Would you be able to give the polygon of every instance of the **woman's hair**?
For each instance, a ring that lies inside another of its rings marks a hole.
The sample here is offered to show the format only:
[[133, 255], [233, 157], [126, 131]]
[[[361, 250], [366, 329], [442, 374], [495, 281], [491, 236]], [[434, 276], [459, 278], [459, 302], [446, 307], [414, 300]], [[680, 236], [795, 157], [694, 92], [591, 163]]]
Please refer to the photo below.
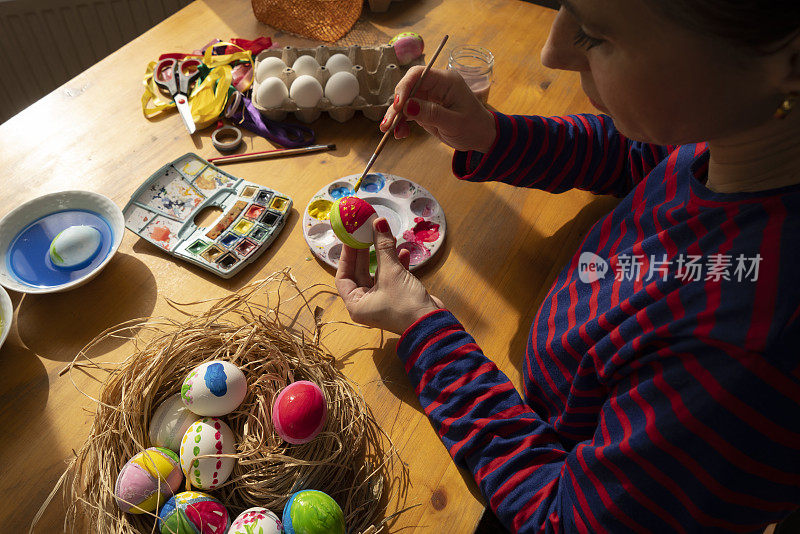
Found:
[[800, 31], [800, 0], [647, 0], [654, 6], [669, 17], [691, 29], [704, 34], [723, 38], [734, 44], [762, 53], [769, 53], [780, 49], [789, 39]]

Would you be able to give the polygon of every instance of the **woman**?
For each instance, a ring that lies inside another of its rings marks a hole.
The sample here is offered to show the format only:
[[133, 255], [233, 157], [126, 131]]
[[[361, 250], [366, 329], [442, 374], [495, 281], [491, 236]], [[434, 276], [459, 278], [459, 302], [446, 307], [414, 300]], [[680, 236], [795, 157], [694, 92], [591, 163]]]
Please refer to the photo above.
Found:
[[[800, 249], [800, 109], [792, 112], [800, 86], [800, 4], [795, 0], [760, 2], [753, 0], [563, 0], [542, 55], [545, 66], [579, 72], [585, 93], [604, 114], [552, 118], [509, 116], [484, 110], [457, 74], [432, 70], [413, 100], [405, 102], [422, 69], [412, 69], [397, 87], [397, 97], [380, 128], [385, 131], [398, 111], [456, 150], [452, 167], [459, 178], [475, 181], [493, 180], [560, 193], [572, 187], [624, 197], [616, 209], [594, 225], [569, 263], [555, 281], [532, 326], [524, 363], [524, 401], [458, 322], [408, 271], [408, 255], [397, 253], [385, 219], [374, 222], [379, 271], [370, 278], [364, 252], [345, 247], [337, 274], [337, 288], [354, 320], [401, 334], [397, 349], [425, 411], [457, 464], [470, 470], [496, 515], [513, 531], [621, 532], [758, 531], [800, 506]], [[405, 120], [393, 132], [399, 139], [409, 134]], [[607, 266], [606, 277], [588, 268]]]

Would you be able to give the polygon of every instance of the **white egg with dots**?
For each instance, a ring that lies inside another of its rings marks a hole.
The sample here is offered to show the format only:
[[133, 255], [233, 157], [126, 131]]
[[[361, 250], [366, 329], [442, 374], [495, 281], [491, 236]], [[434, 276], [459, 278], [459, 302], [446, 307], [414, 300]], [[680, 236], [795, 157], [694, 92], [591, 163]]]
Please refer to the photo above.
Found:
[[234, 454], [236, 449], [233, 433], [229, 426], [219, 418], [213, 417], [208, 417], [196, 422], [186, 431], [181, 441], [180, 452], [180, 460], [181, 468], [188, 482], [197, 489], [213, 490], [225, 482], [229, 477], [236, 463], [236, 458], [221, 456]]
[[314, 75], [320, 67], [319, 63], [311, 56], [307, 55], [302, 55], [296, 59], [292, 67], [299, 76], [308, 75]]
[[270, 77], [259, 83], [256, 93], [256, 103], [265, 108], [272, 108], [281, 106], [286, 101], [289, 96], [288, 90], [282, 79], [275, 77]]
[[325, 97], [329, 99], [334, 106], [346, 106], [351, 104], [359, 94], [359, 84], [356, 76], [349, 72], [338, 72], [328, 79], [325, 89]]
[[260, 61], [258, 64], [256, 72], [256, 81], [261, 82], [271, 77], [278, 77], [287, 66], [280, 58], [274, 57], [267, 57]]
[[319, 102], [323, 95], [323, 89], [321, 84], [313, 76], [307, 75], [302, 75], [295, 79], [290, 88], [290, 97], [294, 100], [298, 107], [305, 108], [310, 108], [316, 106]]
[[247, 380], [242, 371], [235, 365], [226, 361], [216, 360], [201, 364], [189, 372], [181, 387], [181, 399], [186, 407], [196, 414], [206, 416], [219, 416], [227, 414], [235, 410], [243, 401], [247, 392]]

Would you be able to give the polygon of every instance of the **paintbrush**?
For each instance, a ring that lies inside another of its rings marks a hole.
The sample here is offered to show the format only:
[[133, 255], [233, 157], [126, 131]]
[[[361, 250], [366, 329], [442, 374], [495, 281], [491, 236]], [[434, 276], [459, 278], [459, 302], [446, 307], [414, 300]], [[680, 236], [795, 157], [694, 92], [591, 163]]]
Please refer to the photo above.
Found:
[[326, 145], [316, 145], [298, 148], [288, 149], [278, 149], [266, 151], [248, 153], [222, 156], [206, 160], [211, 163], [222, 164], [240, 162], [261, 159], [273, 158], [297, 155], [321, 151], [332, 150], [336, 149], [336, 144], [330, 144]]
[[[377, 157], [382, 150], [386, 143], [390, 134], [392, 133], [403, 115], [402, 111], [396, 114], [392, 123], [383, 136], [367, 164], [365, 169], [360, 177], [356, 182], [354, 186], [354, 191], [358, 191], [362, 181], [373, 165]], [[449, 37], [448, 35], [445, 35], [442, 40], [437, 49], [426, 66], [422, 74], [413, 87], [407, 99], [400, 105], [401, 111], [409, 99], [410, 100], [415, 94], [422, 81], [428, 73], [444, 46]]]

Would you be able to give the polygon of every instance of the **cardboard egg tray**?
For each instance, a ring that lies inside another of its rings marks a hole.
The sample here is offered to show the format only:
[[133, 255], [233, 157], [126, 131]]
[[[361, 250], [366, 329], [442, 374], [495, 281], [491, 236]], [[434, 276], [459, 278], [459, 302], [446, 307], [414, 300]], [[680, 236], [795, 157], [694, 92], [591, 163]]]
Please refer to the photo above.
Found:
[[[390, 44], [377, 47], [361, 47], [357, 45], [342, 47], [321, 45], [315, 48], [299, 48], [288, 46], [281, 49], [272, 49], [264, 50], [256, 56], [255, 70], [257, 73], [259, 62], [268, 57], [279, 57], [287, 65], [293, 65], [296, 59], [303, 55], [310, 55], [321, 65], [313, 76], [324, 86], [332, 74], [323, 66], [331, 56], [338, 53], [346, 54], [354, 65], [352, 71], [359, 83], [360, 92], [352, 104], [345, 106], [334, 106], [324, 95], [316, 107], [309, 108], [301, 108], [289, 97], [280, 107], [266, 108], [259, 105], [255, 97], [258, 91], [259, 82], [254, 80], [253, 91], [253, 103], [262, 115], [272, 120], [281, 121], [291, 112], [301, 122], [310, 123], [318, 119], [324, 111], [333, 119], [343, 123], [349, 120], [359, 111], [370, 120], [377, 121], [381, 120], [393, 99], [396, 85], [411, 66], [424, 64], [424, 55], [405, 66], [399, 66], [394, 49]], [[294, 69], [288, 67], [281, 72], [279, 77], [288, 88], [298, 75]]]

